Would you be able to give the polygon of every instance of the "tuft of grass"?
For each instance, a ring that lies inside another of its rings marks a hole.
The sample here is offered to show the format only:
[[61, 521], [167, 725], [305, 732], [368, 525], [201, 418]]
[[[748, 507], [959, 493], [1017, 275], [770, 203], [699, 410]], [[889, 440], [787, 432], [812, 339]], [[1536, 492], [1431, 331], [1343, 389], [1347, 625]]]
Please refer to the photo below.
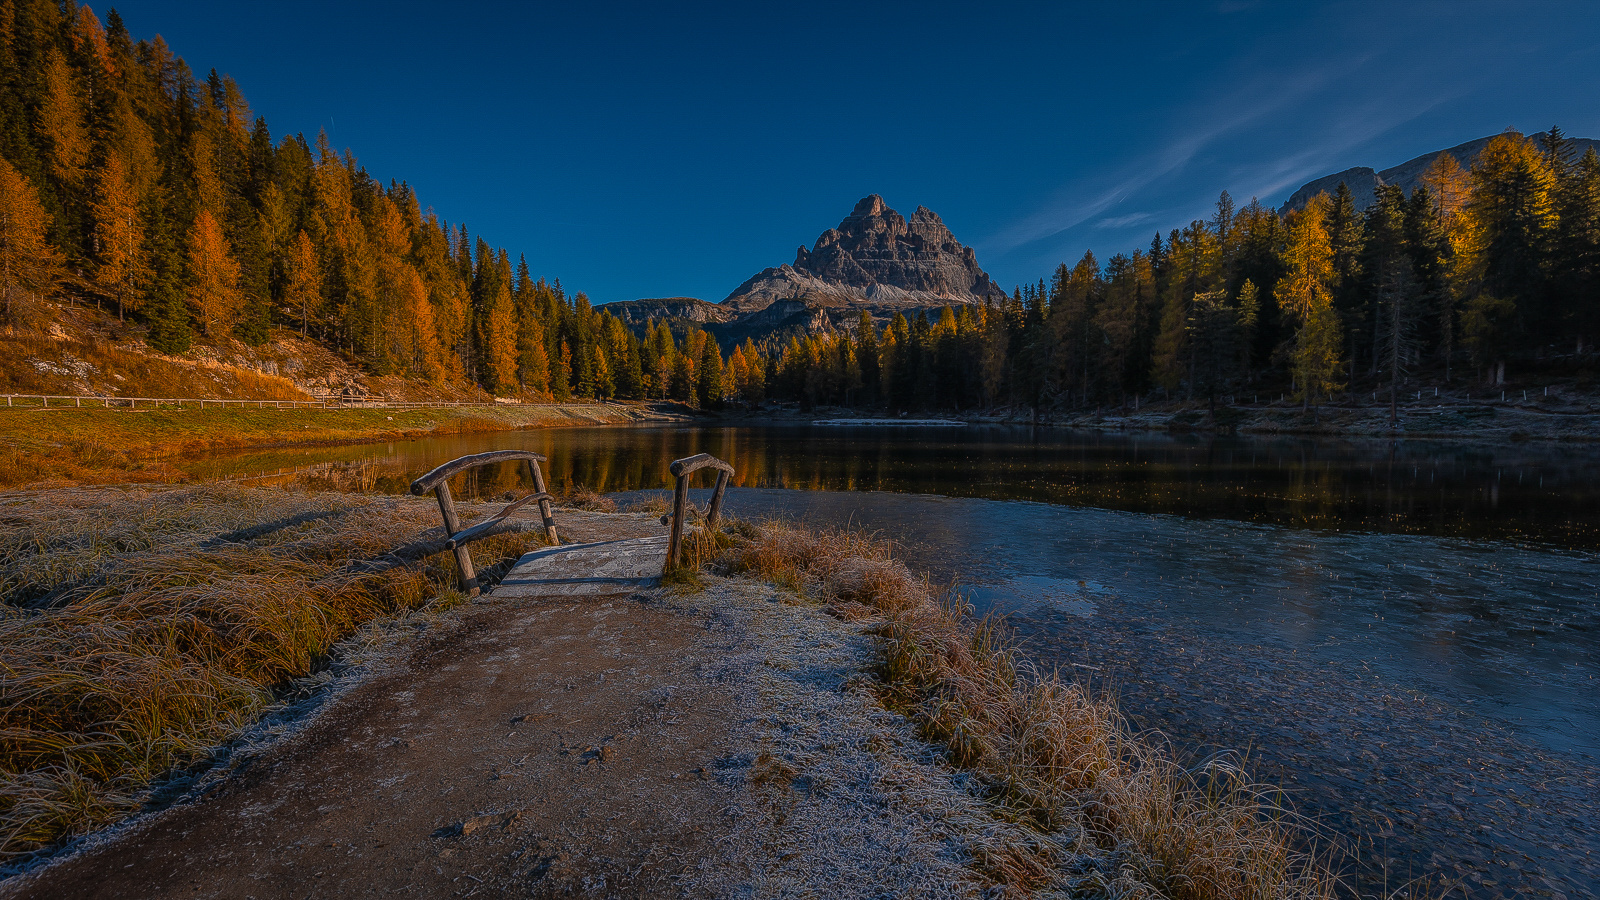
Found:
[[697, 590], [706, 586], [700, 573], [716, 564], [722, 554], [734, 545], [737, 533], [725, 524], [714, 531], [702, 526], [686, 526], [682, 538], [677, 563], [663, 571], [663, 584], [680, 589]]
[[[775, 523], [761, 527], [731, 526], [685, 555], [685, 563], [709, 566], [729, 574], [748, 573], [782, 585], [846, 618], [866, 621], [882, 645], [878, 690], [887, 706], [912, 718], [926, 737], [946, 747], [953, 762], [980, 775], [998, 815], [1028, 825], [1039, 841], [1016, 846], [976, 848], [975, 864], [1001, 882], [1024, 891], [1047, 889], [1100, 897], [1162, 897], [1177, 900], [1235, 900], [1334, 897], [1339, 882], [1309, 850], [1308, 825], [1287, 808], [1279, 791], [1255, 782], [1234, 759], [1223, 757], [1185, 768], [1164, 741], [1132, 731], [1113, 701], [1083, 685], [1034, 668], [1017, 655], [1002, 624], [992, 619], [971, 623], [967, 608], [936, 591], [893, 558], [891, 547], [854, 531], [811, 531]], [[1082, 864], [1083, 859], [1115, 859], [1112, 867]]]
[[671, 506], [665, 495], [653, 492], [631, 502], [622, 510], [626, 512], [641, 512], [659, 516], [670, 512]]
[[561, 506], [573, 509], [597, 512], [616, 512], [618, 507], [615, 501], [583, 485], [570, 484], [562, 492], [559, 502]]
[[[0, 502], [0, 862], [115, 820], [139, 808], [153, 779], [202, 758], [257, 717], [289, 682], [324, 666], [334, 645], [377, 618], [460, 601], [453, 557], [446, 553], [415, 559], [394, 551], [439, 532], [437, 512], [426, 502], [217, 488], [151, 491], [74, 491], [12, 495]], [[490, 578], [543, 538], [510, 533], [474, 545], [474, 554]]]

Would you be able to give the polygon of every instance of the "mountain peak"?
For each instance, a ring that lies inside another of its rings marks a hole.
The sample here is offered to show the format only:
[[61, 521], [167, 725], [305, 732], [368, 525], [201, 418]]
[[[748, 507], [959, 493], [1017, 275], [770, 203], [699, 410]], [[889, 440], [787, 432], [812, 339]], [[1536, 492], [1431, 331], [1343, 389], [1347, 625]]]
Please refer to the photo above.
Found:
[[874, 193], [858, 201], [851, 214], [851, 218], [857, 218], [881, 216], [886, 210], [892, 212], [882, 197]]
[[975, 303], [1006, 296], [977, 264], [974, 251], [958, 242], [936, 213], [920, 205], [908, 221], [876, 193], [861, 199], [837, 227], [824, 230], [810, 249], [799, 247], [793, 265], [767, 269], [743, 283], [723, 302], [743, 313], [760, 310], [780, 299], [803, 299], [823, 305], [922, 308]]

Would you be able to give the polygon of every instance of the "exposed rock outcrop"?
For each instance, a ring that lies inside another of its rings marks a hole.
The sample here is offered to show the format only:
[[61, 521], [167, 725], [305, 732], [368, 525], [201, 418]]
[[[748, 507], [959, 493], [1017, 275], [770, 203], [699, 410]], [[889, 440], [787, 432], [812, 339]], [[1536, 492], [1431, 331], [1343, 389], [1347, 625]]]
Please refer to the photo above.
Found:
[[684, 322], [701, 324], [726, 322], [733, 316], [730, 310], [717, 304], [690, 297], [644, 299], [607, 304], [603, 308], [628, 326], [644, 326], [654, 320], [680, 320]]

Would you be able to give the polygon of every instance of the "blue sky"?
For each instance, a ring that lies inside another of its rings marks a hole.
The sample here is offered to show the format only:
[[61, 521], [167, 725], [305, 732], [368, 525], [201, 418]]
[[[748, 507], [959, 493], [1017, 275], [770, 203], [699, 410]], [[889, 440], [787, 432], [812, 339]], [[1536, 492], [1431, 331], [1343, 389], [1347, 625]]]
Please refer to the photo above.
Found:
[[1600, 137], [1600, 6], [1590, 3], [1270, 3], [1260, 2], [1052, 4], [700, 4], [316, 2], [233, 3], [127, 0], [117, 6], [136, 39], [161, 34], [201, 77], [211, 67], [235, 77], [275, 135], [324, 129], [380, 179], [408, 180], [439, 215], [527, 258], [533, 270], [599, 302], [676, 294], [719, 300], [761, 268], [786, 262], [873, 192], [907, 215], [920, 203], [936, 211], [1002, 286], [1034, 281], [1092, 247], [1102, 261], [1209, 213], [1219, 191], [1276, 205], [1306, 180], [1358, 164], [1384, 168], [1425, 152], [1514, 127], [1530, 133], [1557, 123], [1574, 136]]

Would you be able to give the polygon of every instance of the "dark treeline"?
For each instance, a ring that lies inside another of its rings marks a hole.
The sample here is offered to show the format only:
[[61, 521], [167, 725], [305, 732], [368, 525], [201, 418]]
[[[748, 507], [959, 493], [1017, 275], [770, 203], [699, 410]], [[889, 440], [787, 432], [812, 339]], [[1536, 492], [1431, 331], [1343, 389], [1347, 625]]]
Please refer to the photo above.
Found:
[[200, 81], [160, 38], [135, 42], [114, 10], [103, 25], [89, 8], [52, 0], [0, 0], [0, 312], [7, 326], [43, 328], [50, 315], [41, 300], [89, 301], [143, 328], [148, 344], [164, 353], [184, 353], [193, 341], [265, 343], [275, 327], [291, 328], [344, 352], [375, 375], [393, 374], [512, 396], [549, 398], [666, 397], [709, 405], [742, 388], [758, 397], [741, 352], [725, 361], [716, 343], [697, 331], [676, 340], [664, 327], [639, 337], [585, 299], [530, 274], [526, 262], [434, 216], [405, 183], [379, 184], [350, 155], [298, 134], [274, 141], [263, 118], [253, 116], [237, 83], [213, 71]]
[[1444, 155], [1409, 196], [1389, 187], [1362, 213], [1344, 188], [1283, 217], [1253, 201], [1239, 210], [1224, 193], [1214, 215], [1101, 264], [1092, 253], [996, 306], [969, 307], [770, 346], [724, 349], [699, 330], [676, 338], [662, 323], [636, 334], [579, 294], [530, 273], [524, 260], [436, 217], [404, 182], [378, 183], [346, 152], [296, 134], [275, 140], [232, 80], [214, 72], [199, 80], [159, 37], [135, 42], [113, 10], [102, 24], [89, 8], [55, 0], [0, 0], [0, 313], [7, 327], [40, 330], [49, 318], [44, 299], [91, 302], [130, 322], [157, 351], [179, 354], [195, 341], [263, 343], [285, 327], [340, 350], [369, 371], [529, 398], [670, 398], [706, 405], [765, 397], [893, 408], [994, 406], [1095, 407], [1152, 395], [1204, 399], [1231, 392], [1291, 390], [1311, 404], [1352, 386], [1480, 377], [1498, 382], [1524, 362], [1585, 354], [1600, 327], [1600, 164], [1593, 151], [1577, 159], [1555, 129], [1539, 144], [1509, 132], [1490, 142], [1469, 172]]
[[1120, 405], [1144, 395], [1210, 400], [1229, 392], [1288, 390], [1311, 405], [1358, 383], [1389, 388], [1422, 380], [1447, 383], [1468, 376], [1502, 384], [1508, 364], [1584, 356], [1600, 327], [1600, 160], [1591, 149], [1578, 159], [1556, 128], [1540, 144], [1508, 131], [1487, 145], [1469, 173], [1447, 154], [1439, 158], [1408, 197], [1398, 187], [1381, 187], [1371, 208], [1359, 212], [1346, 186], [1282, 217], [1255, 201], [1239, 210], [1224, 192], [1212, 217], [1155, 237], [1149, 248], [1116, 255], [1102, 265], [1090, 251], [1075, 265], [1061, 265], [1050, 280], [1017, 290], [1009, 303], [944, 310], [933, 320], [900, 316], [881, 329], [864, 318], [855, 331], [794, 340], [783, 350], [770, 388], [774, 396], [815, 404], [882, 405], [896, 409], [1006, 405], [1062, 408]]

